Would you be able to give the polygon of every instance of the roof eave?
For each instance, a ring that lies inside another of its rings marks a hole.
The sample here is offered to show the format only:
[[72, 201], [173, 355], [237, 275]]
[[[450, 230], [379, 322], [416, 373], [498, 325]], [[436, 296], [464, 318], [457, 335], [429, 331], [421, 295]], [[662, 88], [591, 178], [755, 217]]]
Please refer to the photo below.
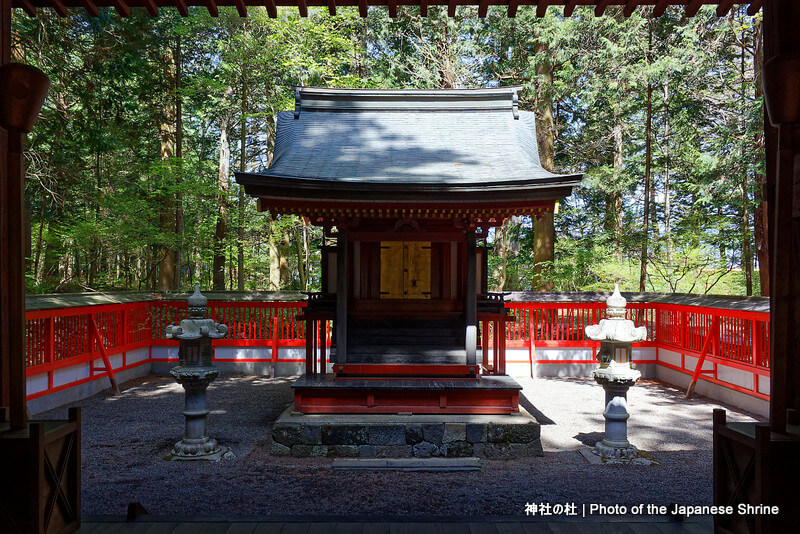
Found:
[[235, 172], [237, 183], [244, 185], [246, 194], [262, 198], [309, 200], [381, 202], [391, 201], [424, 203], [461, 202], [486, 202], [529, 201], [536, 202], [562, 199], [571, 194], [572, 189], [582, 181], [583, 174], [556, 175], [551, 178], [522, 181], [502, 181], [487, 183], [433, 184], [391, 183], [328, 181], [286, 176], [272, 176]]

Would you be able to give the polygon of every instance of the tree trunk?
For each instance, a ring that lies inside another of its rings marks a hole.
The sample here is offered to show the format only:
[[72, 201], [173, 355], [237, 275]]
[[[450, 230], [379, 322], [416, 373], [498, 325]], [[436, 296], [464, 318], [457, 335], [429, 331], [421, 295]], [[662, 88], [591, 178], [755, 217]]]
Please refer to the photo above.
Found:
[[303, 245], [305, 264], [305, 270], [306, 276], [305, 283], [303, 287], [303, 291], [308, 291], [309, 282], [311, 267], [311, 253], [309, 239], [309, 226], [303, 223], [302, 229]]
[[[95, 153], [95, 163], [94, 168], [96, 192], [93, 204], [94, 204], [95, 232], [100, 233], [99, 226], [101, 216], [99, 202], [101, 194], [102, 185], [100, 163], [100, 155], [97, 150]], [[100, 244], [97, 235], [93, 235], [91, 239], [89, 263], [88, 284], [89, 288], [94, 288], [95, 284], [95, 279], [98, 268], [97, 264], [100, 253]]]
[[[535, 69], [538, 80], [543, 80], [543, 85], [538, 87], [536, 98], [536, 117], [537, 141], [541, 164], [544, 169], [554, 172], [555, 125], [553, 115], [553, 107], [549, 92], [553, 82], [553, 66], [548, 62], [540, 62]], [[533, 222], [534, 240], [532, 290], [539, 291], [548, 291], [553, 289], [553, 281], [544, 279], [543, 273], [547, 265], [553, 261], [555, 236], [553, 212], [548, 212], [539, 217], [535, 217]], [[537, 41], [534, 48], [537, 56], [545, 56], [549, 52], [545, 43]]]
[[282, 245], [279, 250], [280, 255], [280, 259], [279, 263], [280, 267], [280, 273], [281, 287], [285, 287], [290, 282], [291, 278], [288, 259], [288, 252], [291, 245], [291, 241], [289, 231], [285, 231], [281, 236]]
[[269, 264], [269, 284], [268, 286], [270, 291], [278, 291], [281, 287], [281, 256], [277, 241], [275, 225], [275, 221], [270, 219], [268, 229], [269, 235], [268, 242]]
[[[615, 246], [616, 260], [621, 261], [622, 259], [621, 247], [619, 245], [619, 241], [622, 225], [622, 217], [623, 203], [622, 192], [618, 188], [618, 184], [612, 184], [613, 189], [606, 196], [606, 205], [604, 223], [604, 231], [610, 235]], [[615, 111], [615, 123], [612, 134], [614, 141], [613, 163], [615, 182], [622, 171], [623, 161], [623, 143], [622, 126], [617, 113]]]
[[[227, 195], [230, 170], [230, 145], [228, 135], [228, 131], [230, 127], [230, 117], [226, 115], [220, 120], [220, 148], [218, 182], [218, 209], [214, 241], [213, 276], [213, 290], [225, 290], [225, 267], [226, 261], [225, 246], [228, 218]], [[226, 93], [230, 94], [230, 87]]]
[[644, 195], [642, 248], [641, 254], [640, 269], [639, 291], [644, 292], [646, 288], [649, 236], [651, 196], [652, 138], [652, 85], [648, 84], [647, 91], [645, 145], [645, 174]]
[[669, 80], [664, 81], [664, 100], [665, 104], [664, 131], [664, 202], [665, 234], [667, 247], [666, 264], [672, 267], [672, 252], [673, 244], [671, 230], [671, 202], [670, 179], [670, 131]]
[[508, 261], [506, 232], [509, 220], [506, 220], [502, 226], [495, 231], [496, 251], [500, 256], [500, 266], [497, 290], [500, 291], [505, 291], [507, 282], [507, 265]]
[[[654, 190], [651, 183], [652, 151], [652, 116], [653, 112], [652, 99], [653, 90], [652, 85], [648, 80], [647, 91], [645, 139], [645, 176], [644, 193], [643, 224], [642, 249], [641, 253], [640, 270], [639, 291], [643, 293], [646, 289], [649, 235], [650, 217], [651, 195]], [[652, 23], [649, 23], [648, 46], [647, 63], [651, 64], [652, 38]]]
[[[162, 72], [165, 91], [166, 95], [161, 117], [160, 132], [160, 155], [162, 163], [161, 190], [159, 203], [160, 211], [159, 219], [162, 236], [172, 236], [175, 229], [175, 204], [171, 186], [173, 181], [171, 166], [175, 156], [175, 109], [174, 105], [175, 85], [175, 58], [171, 49], [167, 48], [164, 59]], [[166, 243], [162, 243], [157, 252], [158, 256], [158, 290], [165, 291], [173, 288], [175, 280], [175, 250]]]
[[534, 265], [533, 290], [544, 291], [551, 291], [554, 287], [554, 283], [550, 280], [544, 279], [544, 273], [548, 263], [553, 261], [553, 252], [555, 239], [554, 220], [554, 214], [551, 210], [534, 218], [533, 222], [534, 234], [534, 258], [533, 256]]
[[177, 162], [175, 202], [175, 235], [176, 241], [173, 288], [178, 290], [181, 286], [181, 277], [184, 259], [184, 214], [181, 189], [183, 168], [182, 151], [183, 134], [182, 123], [182, 97], [181, 93], [182, 81], [182, 62], [181, 39], [179, 35], [176, 42], [175, 55], [175, 112], [176, 116], [175, 125], [175, 155]]
[[307, 274], [304, 253], [303, 226], [294, 225], [293, 228], [294, 245], [297, 261], [297, 266], [300, 289], [305, 292], [307, 285]]
[[[770, 296], [770, 250], [768, 234], [769, 222], [767, 199], [767, 177], [764, 173], [755, 175], [756, 190], [758, 196], [754, 213], [754, 236], [756, 252], [759, 266], [760, 290], [761, 296]], [[756, 100], [763, 100], [763, 88], [762, 71], [764, 59], [762, 35], [763, 25], [759, 22], [756, 26], [754, 34], [754, 66], [755, 78], [754, 83]], [[765, 128], [758, 131], [754, 140], [753, 154], [760, 158], [764, 156], [765, 147], [764, 130], [771, 127], [769, 120], [764, 113], [764, 120]]]
[[37, 236], [36, 250], [32, 268], [32, 272], [34, 283], [38, 285], [41, 281], [40, 274], [40, 262], [43, 245], [43, 232], [45, 224], [44, 216], [45, 212], [46, 199], [43, 193], [41, 202], [39, 218], [39, 224]]
[[[747, 165], [740, 169], [741, 179], [740, 183], [742, 208], [740, 229], [742, 241], [742, 261], [745, 277], [746, 295], [750, 297], [753, 293], [752, 274], [753, 269], [752, 260], [752, 254], [750, 238], [750, 216], [749, 212], [748, 175], [749, 174]], [[740, 100], [742, 104], [741, 123], [742, 138], [744, 138], [747, 126], [747, 97], [745, 71], [745, 63], [746, 49], [743, 36], [741, 43], [740, 71], [741, 91]], [[744, 154], [742, 154], [742, 161], [744, 161]]]
[[[243, 187], [239, 187], [238, 194], [238, 214], [237, 245], [237, 289], [244, 292], [244, 217], [245, 199]], [[243, 68], [241, 111], [241, 122], [240, 143], [241, 147], [240, 162], [240, 172], [246, 172], [246, 126], [247, 116], [246, 112], [247, 100], [247, 87], [246, 74]]]

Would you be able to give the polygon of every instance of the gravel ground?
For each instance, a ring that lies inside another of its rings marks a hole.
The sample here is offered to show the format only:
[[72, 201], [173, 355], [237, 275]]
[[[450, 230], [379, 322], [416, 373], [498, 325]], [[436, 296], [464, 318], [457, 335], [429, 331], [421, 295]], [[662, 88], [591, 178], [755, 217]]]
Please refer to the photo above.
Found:
[[[603, 438], [603, 390], [590, 379], [570, 378], [520, 379], [524, 387], [522, 403], [541, 423], [545, 457], [513, 460], [483, 460], [481, 471], [449, 473], [367, 472], [333, 472], [331, 459], [269, 457], [270, 426], [291, 401], [290, 379], [224, 375], [209, 387], [209, 434], [231, 449], [236, 457], [218, 462], [167, 462], [162, 460], [183, 433], [183, 393], [171, 377], [147, 376], [124, 383], [121, 397], [114, 397], [107, 391], [75, 404], [83, 407], [82, 465], [82, 511], [86, 514], [124, 514], [129, 502], [138, 501], [152, 514], [217, 516], [312, 515], [382, 516], [387, 515], [452, 516], [523, 515], [525, 503], [581, 504], [712, 504], [712, 409], [722, 405], [701, 396], [686, 402], [681, 390], [653, 381], [642, 381], [629, 392], [629, 435], [631, 442], [661, 462], [658, 466], [591, 465], [576, 451]], [[754, 421], [755, 417], [730, 406], [724, 406], [731, 421]], [[66, 418], [66, 406], [39, 415], [35, 418]]]

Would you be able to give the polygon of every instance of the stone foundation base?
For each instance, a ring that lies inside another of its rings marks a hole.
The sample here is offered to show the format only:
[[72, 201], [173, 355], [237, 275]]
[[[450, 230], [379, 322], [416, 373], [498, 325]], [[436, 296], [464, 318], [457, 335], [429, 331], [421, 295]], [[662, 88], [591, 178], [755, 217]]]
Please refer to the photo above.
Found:
[[174, 461], [193, 461], [197, 460], [212, 461], [217, 462], [224, 458], [222, 457], [228, 458], [230, 451], [227, 447], [222, 446], [217, 448], [215, 451], [207, 453], [191, 455], [177, 454], [174, 448], [171, 453], [164, 458], [165, 460]]
[[629, 444], [626, 446], [620, 447], [610, 446], [602, 441], [596, 444], [592, 451], [595, 454], [604, 459], [614, 459], [629, 460], [636, 457], [638, 453], [638, 449], [634, 446]]
[[333, 415], [297, 414], [290, 406], [277, 421], [272, 430], [271, 454], [277, 456], [316, 457], [401, 458], [458, 457], [506, 458], [543, 456], [540, 438], [540, 426], [532, 416], [523, 409], [512, 415], [403, 415], [381, 414], [339, 414]]

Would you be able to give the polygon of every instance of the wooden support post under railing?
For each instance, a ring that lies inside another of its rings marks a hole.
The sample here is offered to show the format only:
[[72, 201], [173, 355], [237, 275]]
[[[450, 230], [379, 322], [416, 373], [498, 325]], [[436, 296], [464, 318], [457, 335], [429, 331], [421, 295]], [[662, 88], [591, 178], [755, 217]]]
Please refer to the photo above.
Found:
[[528, 317], [529, 319], [529, 354], [530, 374], [531, 378], [535, 378], [534, 358], [535, 360], [535, 342], [534, 329], [533, 310], [529, 309]]
[[271, 350], [272, 372], [272, 377], [277, 376], [276, 370], [278, 361], [279, 351], [279, 343], [280, 333], [279, 328], [280, 324], [280, 320], [276, 312], [276, 314], [273, 319], [272, 330], [272, 345]]
[[305, 321], [305, 325], [306, 367], [306, 375], [314, 375], [313, 356], [313, 337], [314, 321], [306, 314]]
[[[52, 365], [55, 360], [55, 319], [53, 315], [50, 315], [47, 319], [47, 337], [45, 343], [45, 356], [44, 360], [47, 365]], [[53, 370], [51, 369], [47, 372], [48, 384], [48, 389], [53, 389]]]
[[498, 329], [497, 327], [498, 323], [495, 319], [491, 321], [492, 329], [492, 336], [493, 340], [492, 353], [492, 366], [494, 374], [500, 374], [499, 367], [499, 363], [498, 359], [499, 355], [498, 351], [499, 347]]
[[[121, 343], [123, 347], [127, 346], [128, 342], [128, 309], [127, 307], [122, 310], [122, 336]], [[127, 351], [123, 351], [122, 356], [123, 360], [122, 365], [124, 368], [127, 364]]]
[[714, 315], [711, 326], [705, 340], [688, 388], [687, 387], [686, 399], [690, 399], [692, 395], [700, 375], [700, 374], [704, 372], [702, 369], [707, 355], [713, 344], [714, 346], [718, 345], [719, 333], [719, 315]]
[[502, 375], [506, 375], [506, 357], [505, 338], [506, 330], [505, 332], [506, 320], [502, 316], [498, 322], [498, 374]]
[[[112, 387], [113, 392], [117, 396], [121, 394], [105, 347], [94, 314], [90, 315], [91, 321], [91, 325], [94, 336], [100, 349], [102, 359]], [[93, 370], [93, 363], [90, 365]]]
[[482, 363], [484, 368], [488, 371], [489, 369], [489, 341], [490, 329], [488, 321], [484, 320], [485, 321], [481, 321], [482, 351]]
[[317, 340], [319, 344], [319, 360], [320, 374], [323, 375], [326, 373], [326, 352], [327, 334], [326, 336], [327, 322], [325, 319], [321, 319], [318, 323], [318, 331]]

